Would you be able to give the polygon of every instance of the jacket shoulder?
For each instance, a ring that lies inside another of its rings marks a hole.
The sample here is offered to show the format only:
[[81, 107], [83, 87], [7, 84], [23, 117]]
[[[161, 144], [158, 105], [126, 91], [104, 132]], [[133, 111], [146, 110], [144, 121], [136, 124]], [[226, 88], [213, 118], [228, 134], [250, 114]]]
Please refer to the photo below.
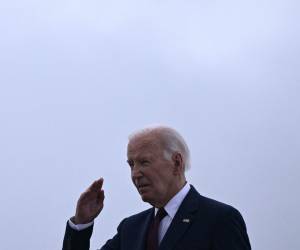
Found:
[[198, 193], [195, 188], [192, 187], [191, 192], [192, 193], [190, 199], [193, 199], [197, 204], [198, 215], [201, 215], [202, 219], [203, 217], [204, 216], [210, 218], [214, 218], [217, 220], [230, 215], [232, 214], [236, 214], [240, 216], [241, 216], [239, 211], [234, 207], [233, 206], [219, 201], [211, 198], [206, 197]]
[[149, 209], [142, 211], [136, 214], [134, 214], [130, 216], [125, 218], [124, 220], [126, 223], [126, 224], [130, 223], [128, 224], [134, 223], [138, 223], [142, 221], [145, 221], [150, 215], [151, 214], [153, 213], [153, 208], [149, 208]]

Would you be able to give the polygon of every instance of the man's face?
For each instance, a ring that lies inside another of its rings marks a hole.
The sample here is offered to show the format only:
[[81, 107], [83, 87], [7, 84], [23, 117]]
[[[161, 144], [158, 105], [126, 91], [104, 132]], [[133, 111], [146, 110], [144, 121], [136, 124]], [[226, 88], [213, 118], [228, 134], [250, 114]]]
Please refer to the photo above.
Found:
[[142, 136], [134, 139], [129, 142], [127, 150], [128, 162], [131, 169], [131, 177], [133, 182], [142, 198], [143, 201], [147, 202], [156, 207], [164, 206], [172, 196], [176, 187], [175, 183], [176, 181], [174, 174], [174, 165], [172, 160], [166, 160], [163, 154], [163, 150], [161, 145], [154, 135], [150, 135], [146, 136]]

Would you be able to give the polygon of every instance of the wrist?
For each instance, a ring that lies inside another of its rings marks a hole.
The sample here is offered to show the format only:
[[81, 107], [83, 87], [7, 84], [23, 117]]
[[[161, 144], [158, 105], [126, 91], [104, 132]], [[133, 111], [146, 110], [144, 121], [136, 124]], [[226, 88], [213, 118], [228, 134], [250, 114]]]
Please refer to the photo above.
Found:
[[79, 218], [79, 217], [75, 215], [76, 216], [71, 217], [70, 219], [72, 222], [73, 223], [76, 225], [81, 224], [87, 224], [93, 222], [93, 220], [91, 219], [89, 220], [85, 219], [85, 220], [81, 218]]
[[85, 222], [81, 219], [76, 216], [71, 217], [70, 220], [76, 225], [81, 224], [85, 224], [88, 222]]

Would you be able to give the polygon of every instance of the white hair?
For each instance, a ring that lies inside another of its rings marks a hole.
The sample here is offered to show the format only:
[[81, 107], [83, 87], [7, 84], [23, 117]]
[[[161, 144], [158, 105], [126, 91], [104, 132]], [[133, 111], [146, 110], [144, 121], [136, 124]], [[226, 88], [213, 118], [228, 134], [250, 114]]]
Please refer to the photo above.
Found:
[[190, 169], [190, 152], [188, 147], [183, 137], [174, 129], [170, 127], [159, 125], [155, 125], [153, 126], [149, 126], [134, 132], [129, 136], [129, 141], [130, 141], [137, 138], [138, 137], [145, 136], [151, 134], [157, 134], [163, 146], [164, 150], [164, 156], [167, 160], [171, 160], [172, 159], [172, 155], [176, 152], [180, 153], [182, 155], [184, 166], [185, 171], [189, 169]]

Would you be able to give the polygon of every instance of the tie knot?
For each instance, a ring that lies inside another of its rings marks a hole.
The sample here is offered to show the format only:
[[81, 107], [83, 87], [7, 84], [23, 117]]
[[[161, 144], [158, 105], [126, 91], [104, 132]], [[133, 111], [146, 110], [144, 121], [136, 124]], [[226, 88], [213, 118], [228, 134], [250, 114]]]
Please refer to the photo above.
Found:
[[164, 208], [160, 208], [157, 213], [155, 217], [157, 219], [160, 221], [167, 215], [167, 213]]

